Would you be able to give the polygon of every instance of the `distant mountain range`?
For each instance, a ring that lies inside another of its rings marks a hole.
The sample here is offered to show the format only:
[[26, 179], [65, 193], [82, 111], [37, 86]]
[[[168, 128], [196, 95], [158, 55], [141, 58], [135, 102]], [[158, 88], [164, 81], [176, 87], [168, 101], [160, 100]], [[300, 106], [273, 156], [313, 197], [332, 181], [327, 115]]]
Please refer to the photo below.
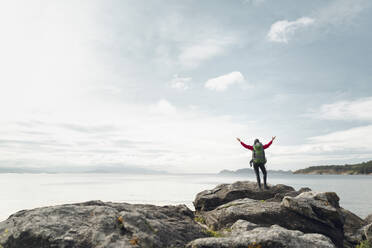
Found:
[[166, 171], [161, 171], [144, 168], [142, 168], [131, 166], [109, 165], [110, 166], [92, 167], [51, 167], [43, 168], [11, 167], [0, 167], [0, 173], [25, 173], [36, 174], [45, 173], [49, 174], [68, 173], [112, 173], [135, 174], [166, 174]]
[[[231, 170], [223, 170], [218, 173], [218, 175], [233, 175], [250, 174], [254, 174], [254, 170], [251, 168], [243, 168], [235, 171]], [[287, 171], [281, 170], [268, 170], [268, 173], [271, 174], [292, 174], [292, 172], [291, 170]]]
[[341, 174], [354, 175], [359, 174], [368, 175], [372, 175], [372, 159], [371, 161], [360, 163], [354, 164], [336, 165], [332, 165], [314, 166], [303, 169], [298, 170], [293, 173], [296, 174]]
[[[169, 174], [165, 171], [157, 170], [132, 166], [112, 165], [104, 165], [106, 166], [84, 167], [48, 167], [44, 168], [34, 167], [0, 167], [0, 173], [23, 173], [36, 174], [45, 173], [49, 174], [68, 173], [102, 173], [135, 174]], [[334, 165], [313, 166], [303, 169], [297, 170], [293, 172], [290, 170], [268, 170], [268, 174], [350, 174], [355, 175], [357, 174], [372, 175], [372, 160], [370, 161], [356, 164]], [[223, 170], [218, 173], [218, 175], [244, 175], [250, 174], [254, 175], [254, 170], [251, 168], [243, 168], [236, 170]]]

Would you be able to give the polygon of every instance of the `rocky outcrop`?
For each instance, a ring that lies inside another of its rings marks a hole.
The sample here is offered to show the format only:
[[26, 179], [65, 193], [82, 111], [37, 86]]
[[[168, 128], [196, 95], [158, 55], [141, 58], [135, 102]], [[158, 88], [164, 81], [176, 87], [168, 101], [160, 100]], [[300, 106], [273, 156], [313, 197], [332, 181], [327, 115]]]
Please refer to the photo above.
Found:
[[[300, 231], [306, 234], [315, 233], [324, 235], [332, 240], [336, 247], [353, 247], [363, 239], [362, 228], [366, 222], [354, 214], [340, 207], [339, 202], [339, 198], [335, 192], [325, 192], [321, 193], [312, 191], [308, 188], [303, 188], [297, 191], [290, 187], [283, 185], [271, 186], [268, 192], [264, 193], [251, 182], [239, 182], [230, 185], [226, 184], [217, 186], [214, 190], [204, 191], [198, 194], [194, 202], [198, 210], [197, 215], [201, 217], [208, 227], [214, 230], [221, 231], [231, 228], [237, 220], [244, 220], [248, 221], [252, 224], [267, 228], [273, 225], [277, 225], [287, 229]], [[218, 206], [208, 203], [213, 199], [217, 199], [216, 202], [224, 202]]]
[[[246, 220], [261, 226], [270, 226], [275, 224], [291, 230], [298, 230], [307, 233], [318, 233], [323, 234], [331, 238], [335, 244], [341, 247], [344, 239], [343, 224], [343, 218], [336, 208], [332, 206], [329, 202], [321, 202], [315, 199], [319, 195], [314, 193], [313, 198], [306, 194], [314, 192], [305, 192], [296, 197], [285, 197], [281, 203], [261, 200], [254, 200], [247, 198], [233, 201], [222, 205], [211, 211], [200, 213], [204, 218], [206, 224], [215, 230], [220, 230], [229, 227], [239, 219]], [[329, 214], [329, 218], [324, 217]]]
[[211, 190], [206, 190], [198, 193], [194, 201], [194, 206], [197, 211], [207, 211], [212, 210], [221, 205], [225, 203], [230, 202], [237, 199], [248, 198], [258, 200], [265, 200], [276, 197], [274, 195], [283, 195], [283, 196], [287, 193], [296, 191], [292, 187], [280, 184], [274, 186], [270, 185], [268, 190], [258, 190], [257, 184], [253, 182], [247, 181], [239, 181], [232, 184], [222, 184], [218, 186]]
[[339, 206], [339, 198], [335, 192], [313, 192], [308, 187], [296, 191], [291, 187], [284, 185], [272, 185], [266, 190], [259, 190], [254, 182], [237, 182], [232, 184], [224, 184], [198, 194], [194, 202], [196, 210], [195, 214], [184, 205], [172, 206], [161, 206], [93, 201], [76, 204], [70, 204], [19, 211], [0, 224], [0, 248], [109, 248], [170, 247], [209, 248], [242, 247], [261, 248], [324, 247], [350, 248], [364, 240], [372, 241], [372, 225], [368, 218], [364, 220]]
[[319, 234], [305, 234], [299, 231], [288, 230], [277, 225], [274, 225], [270, 227], [260, 227], [245, 231], [236, 233], [233, 232], [229, 237], [217, 238], [203, 238], [192, 241], [188, 244], [187, 248], [231, 248], [250, 247], [258, 248], [262, 247], [269, 248], [311, 248], [315, 247], [320, 248], [335, 248], [335, 246], [330, 239], [323, 235]]
[[193, 219], [193, 212], [183, 205], [175, 206], [161, 206], [119, 203], [106, 203], [98, 201], [47, 207], [26, 211], [21, 211], [11, 216], [5, 221], [0, 223], [0, 244], [5, 248], [44, 248], [55, 247], [74, 248], [103, 247], [107, 248], [128, 247], [183, 247], [189, 242], [197, 238], [206, 237], [204, 230]]

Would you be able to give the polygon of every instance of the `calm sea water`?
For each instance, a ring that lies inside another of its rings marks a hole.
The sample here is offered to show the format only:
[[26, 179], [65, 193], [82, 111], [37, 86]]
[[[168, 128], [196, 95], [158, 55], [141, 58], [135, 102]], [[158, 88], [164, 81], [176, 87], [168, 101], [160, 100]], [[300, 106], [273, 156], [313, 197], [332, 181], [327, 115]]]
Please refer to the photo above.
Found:
[[[45, 206], [94, 200], [135, 203], [148, 203], [157, 205], [178, 204], [185, 204], [193, 210], [192, 202], [197, 193], [206, 189], [211, 189], [222, 183], [230, 183], [240, 180], [255, 180], [254, 176], [234, 177], [228, 177], [212, 175], [136, 175], [114, 174], [0, 174], [0, 221], [4, 220], [11, 214], [19, 210]], [[316, 191], [334, 191], [341, 197], [340, 205], [363, 218], [372, 213], [372, 176], [314, 175], [269, 175], [268, 182], [274, 184], [286, 184], [298, 189], [302, 187], [309, 187]]]

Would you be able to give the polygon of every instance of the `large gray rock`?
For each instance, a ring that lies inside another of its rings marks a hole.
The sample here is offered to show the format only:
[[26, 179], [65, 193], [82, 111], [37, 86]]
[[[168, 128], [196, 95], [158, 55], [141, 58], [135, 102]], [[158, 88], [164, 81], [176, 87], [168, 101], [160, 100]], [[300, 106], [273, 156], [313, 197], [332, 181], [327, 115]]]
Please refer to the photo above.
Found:
[[362, 239], [362, 231], [360, 230], [366, 223], [365, 221], [353, 213], [345, 209], [341, 208], [341, 212], [345, 220], [344, 226], [344, 230], [345, 238], [354, 248]]
[[364, 220], [367, 224], [368, 224], [372, 223], [372, 214], [371, 214], [367, 216]]
[[363, 226], [369, 223], [362, 219], [361, 218], [350, 211], [345, 209], [341, 208], [341, 212], [345, 220], [344, 227], [345, 234], [347, 232], [348, 232], [352, 233], [359, 229]]
[[330, 239], [320, 234], [305, 234], [299, 231], [288, 230], [277, 225], [274, 225], [269, 228], [263, 227], [258, 228], [235, 235], [234, 234], [229, 237], [219, 238], [203, 238], [192, 241], [187, 246], [187, 248], [232, 248], [251, 247], [257, 248], [261, 247], [270, 248], [315, 248], [313, 247], [322, 248], [335, 248], [335, 246]]
[[344, 219], [338, 204], [338, 196], [334, 193], [325, 193], [305, 192], [295, 197], [286, 196], [281, 203], [273, 201], [255, 200], [247, 198], [233, 201], [222, 205], [211, 211], [203, 212], [200, 213], [204, 218], [207, 225], [216, 230], [219, 230], [230, 226], [240, 219], [245, 220], [263, 226], [278, 225], [291, 230], [298, 230], [307, 233], [316, 233], [323, 234], [331, 238], [334, 243], [339, 247], [343, 247], [344, 235], [343, 229]]
[[358, 230], [357, 231], [352, 233], [352, 235], [348, 236], [345, 234], [348, 239], [351, 239], [351, 243], [350, 241], [349, 243], [353, 244], [352, 248], [356, 247], [356, 245], [363, 241], [368, 240], [371, 245], [372, 245], [372, 223], [369, 224], [362, 227]]
[[[343, 214], [345, 219], [344, 229], [345, 237], [346, 241], [347, 239], [348, 246], [353, 248], [357, 246], [360, 242], [364, 240], [368, 240], [372, 243], [372, 220], [370, 223], [368, 217], [363, 220], [362, 219], [351, 212], [347, 210], [341, 208]], [[372, 215], [369, 216], [372, 218]]]
[[134, 205], [125, 203], [104, 203], [100, 201], [93, 201], [79, 204], [71, 204], [41, 208], [25, 211], [21, 211], [11, 216], [7, 220], [0, 223], [0, 244], [5, 248], [47, 248], [51, 247], [72, 248], [87, 248], [95, 247], [99, 248], [142, 247], [183, 247], [192, 240], [206, 236], [203, 230], [193, 219], [193, 212], [183, 205], [175, 206]]
[[372, 223], [370, 224], [369, 224], [365, 226], [362, 228], [363, 234], [363, 239], [365, 239], [371, 242], [372, 244]]
[[261, 190], [257, 187], [257, 183], [248, 181], [239, 181], [232, 184], [222, 184], [218, 186], [211, 190], [206, 190], [198, 193], [194, 201], [194, 206], [197, 211], [207, 211], [212, 210], [221, 205], [228, 202], [239, 199], [248, 198], [258, 200], [265, 200], [276, 197], [274, 196], [278, 194], [283, 195], [287, 193], [295, 191], [292, 187], [280, 184], [272, 186], [273, 185], [269, 185], [269, 189], [265, 190]]
[[336, 193], [332, 192], [325, 192], [319, 193], [311, 191], [309, 192], [305, 192], [295, 197], [284, 197], [281, 204], [283, 206], [291, 211], [298, 213], [298, 214], [320, 222], [334, 228], [343, 228], [344, 222], [345, 221], [340, 209], [339, 202], [339, 198]]
[[227, 203], [222, 205], [211, 211], [205, 212], [200, 213], [204, 218], [206, 224], [214, 230], [218, 230], [229, 227], [233, 224], [240, 219], [249, 221], [256, 224], [269, 226], [273, 224], [283, 224], [281, 223], [276, 223], [281, 220], [282, 214], [282, 208], [279, 202], [266, 202], [262, 200], [255, 200], [247, 198], [244, 198]]

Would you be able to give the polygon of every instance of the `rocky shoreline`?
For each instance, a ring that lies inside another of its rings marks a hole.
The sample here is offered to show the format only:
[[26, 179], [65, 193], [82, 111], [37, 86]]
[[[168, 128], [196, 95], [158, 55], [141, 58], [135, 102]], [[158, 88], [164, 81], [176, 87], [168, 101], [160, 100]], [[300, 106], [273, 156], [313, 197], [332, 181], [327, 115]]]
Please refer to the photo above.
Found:
[[372, 214], [364, 220], [339, 205], [339, 198], [335, 192], [315, 192], [308, 188], [303, 188], [297, 191], [292, 187], [284, 185], [270, 185], [268, 190], [259, 190], [254, 182], [241, 181], [231, 184], [222, 184], [213, 189], [200, 192], [194, 199], [195, 213], [184, 205], [172, 206], [158, 206], [143, 204], [116, 203], [96, 201], [39, 208], [19, 211], [0, 223], [0, 248], [47, 248], [51, 247], [72, 248], [119, 248], [152, 247], [156, 248], [171, 247], [204, 248], [238, 248], [242, 247], [259, 248], [304, 248], [309, 247], [328, 248], [332, 247], [343, 248], [354, 247], [364, 240], [372, 241]]

